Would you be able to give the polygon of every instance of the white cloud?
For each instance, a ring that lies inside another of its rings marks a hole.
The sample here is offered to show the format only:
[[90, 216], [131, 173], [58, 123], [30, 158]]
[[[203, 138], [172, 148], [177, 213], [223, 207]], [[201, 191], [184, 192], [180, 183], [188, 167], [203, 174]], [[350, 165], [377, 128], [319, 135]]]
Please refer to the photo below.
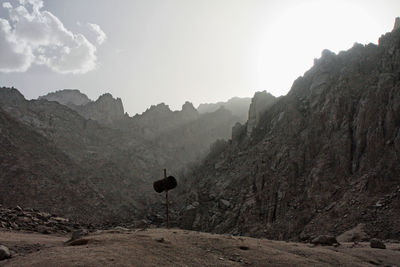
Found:
[[15, 36], [11, 30], [11, 27], [8, 21], [0, 18], [0, 72], [23, 72], [27, 70], [33, 62], [34, 58], [31, 50], [27, 46], [19, 44], [15, 37]]
[[96, 34], [97, 38], [97, 43], [100, 45], [105, 41], [107, 37], [103, 30], [101, 29], [99, 25], [90, 23], [88, 23], [89, 28]]
[[12, 5], [8, 2], [4, 2], [2, 6], [4, 7], [2, 8], [11, 9], [12, 7]]
[[[54, 71], [65, 74], [70, 73], [76, 74], [81, 73], [85, 73], [96, 68], [97, 62], [96, 51], [97, 49], [95, 45], [88, 41], [84, 35], [69, 31], [58, 18], [48, 11], [42, 10], [43, 6], [43, 0], [19, 0], [20, 5], [14, 8], [7, 2], [3, 3], [3, 7], [9, 11], [9, 20], [0, 19], [0, 72], [23, 72], [29, 69], [32, 64], [45, 65]], [[104, 42], [106, 35], [97, 24], [90, 24], [92, 29], [97, 32], [97, 44], [99, 45]]]

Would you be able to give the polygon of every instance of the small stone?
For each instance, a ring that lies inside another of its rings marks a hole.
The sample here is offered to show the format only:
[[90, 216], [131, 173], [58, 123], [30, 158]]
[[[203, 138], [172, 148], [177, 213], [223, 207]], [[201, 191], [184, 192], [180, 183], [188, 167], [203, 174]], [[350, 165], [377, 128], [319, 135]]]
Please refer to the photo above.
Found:
[[9, 250], [6, 246], [0, 245], [0, 260], [2, 260], [6, 259], [11, 258], [11, 255]]
[[229, 208], [231, 204], [230, 203], [230, 202], [224, 199], [221, 199], [220, 202], [221, 203], [223, 207]]
[[374, 238], [370, 240], [370, 246], [371, 248], [386, 249], [386, 247], [384, 243], [381, 240]]
[[158, 237], [160, 238], [155, 238], [154, 240], [161, 243], [165, 242], [165, 239], [162, 237]]

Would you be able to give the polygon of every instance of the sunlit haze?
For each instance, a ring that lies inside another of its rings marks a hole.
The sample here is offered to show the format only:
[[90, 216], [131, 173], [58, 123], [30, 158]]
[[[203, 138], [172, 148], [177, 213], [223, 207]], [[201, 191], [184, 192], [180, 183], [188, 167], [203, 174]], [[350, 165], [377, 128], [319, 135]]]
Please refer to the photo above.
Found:
[[356, 42], [364, 44], [377, 42], [381, 35], [392, 30], [395, 17], [400, 16], [400, 0], [328, 0], [324, 1], [300, 0], [261, 1], [255, 0], [120, 0], [116, 1], [102, 0], [32, 0], [26, 1], [2, 0], [0, 8], [0, 58], [10, 54], [0, 65], [0, 86], [15, 86], [29, 99], [54, 91], [69, 88], [76, 88], [94, 100], [100, 95], [107, 92], [122, 99], [126, 111], [131, 115], [145, 111], [151, 105], [164, 102], [174, 109], [180, 109], [184, 101], [191, 101], [195, 105], [226, 100], [234, 96], [245, 97], [253, 96], [256, 91], [266, 90], [276, 96], [283, 95], [289, 91], [294, 80], [312, 66], [314, 58], [318, 58], [324, 48], [336, 53], [350, 48]]

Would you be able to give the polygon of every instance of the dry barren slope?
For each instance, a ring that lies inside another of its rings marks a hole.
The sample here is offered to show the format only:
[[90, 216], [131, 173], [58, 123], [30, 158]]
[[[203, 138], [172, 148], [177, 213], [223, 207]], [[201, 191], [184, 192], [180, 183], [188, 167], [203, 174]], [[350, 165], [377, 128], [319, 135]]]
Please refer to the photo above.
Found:
[[0, 232], [0, 242], [19, 252], [11, 259], [0, 262], [0, 266], [328, 266], [351, 266], [394, 265], [400, 263], [400, 244], [387, 244], [388, 249], [384, 250], [369, 248], [368, 244], [362, 243], [354, 247], [350, 243], [343, 244], [337, 248], [331, 247], [313, 247], [309, 244], [295, 243], [226, 235], [219, 235], [174, 229], [149, 229], [145, 230], [109, 230], [91, 234], [83, 238], [88, 240], [87, 244], [76, 246], [67, 246], [63, 244], [67, 237], [54, 236], [24, 233]]

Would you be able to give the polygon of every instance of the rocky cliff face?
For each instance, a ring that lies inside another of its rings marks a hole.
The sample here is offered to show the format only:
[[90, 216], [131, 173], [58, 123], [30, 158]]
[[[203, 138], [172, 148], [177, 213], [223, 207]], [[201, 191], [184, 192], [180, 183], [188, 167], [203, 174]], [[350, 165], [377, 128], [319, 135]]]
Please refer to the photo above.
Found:
[[[339, 234], [354, 227], [361, 222], [366, 224], [366, 231], [371, 237], [390, 238], [400, 238], [400, 161], [400, 30], [398, 29], [381, 37], [378, 46], [371, 44], [365, 46], [357, 44], [350, 50], [337, 55], [326, 50], [311, 69], [295, 81], [289, 93], [281, 98], [259, 117], [258, 123], [249, 136], [237, 134], [235, 139], [221, 146], [205, 160], [203, 164], [186, 175], [183, 183], [189, 185], [181, 191], [181, 197], [188, 200], [181, 210], [181, 227], [217, 232], [254, 235], [280, 239], [308, 239], [319, 234]], [[247, 129], [243, 125], [242, 134]]]

